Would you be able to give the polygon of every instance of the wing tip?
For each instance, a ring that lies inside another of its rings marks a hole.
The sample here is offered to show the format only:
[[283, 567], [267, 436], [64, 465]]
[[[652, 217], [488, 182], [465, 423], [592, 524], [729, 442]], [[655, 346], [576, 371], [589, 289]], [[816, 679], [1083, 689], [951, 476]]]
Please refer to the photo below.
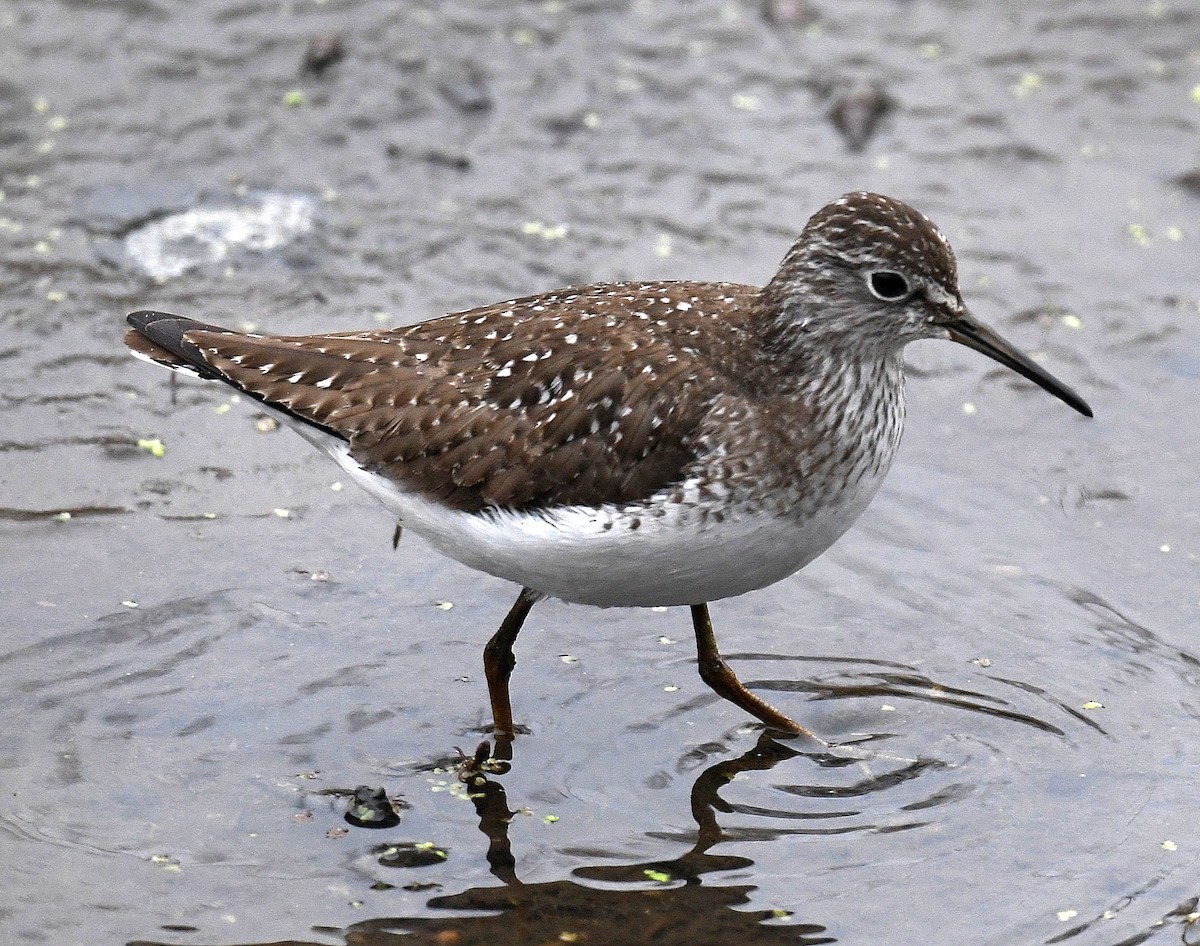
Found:
[[157, 310], [138, 310], [127, 314], [126, 319], [127, 323], [138, 331], [143, 332], [150, 325], [157, 321], [165, 319], [180, 319], [181, 317]]
[[192, 319], [156, 310], [138, 310], [128, 314], [125, 319], [131, 327], [124, 337], [125, 342], [135, 355], [175, 370], [182, 370], [200, 377], [209, 378], [220, 377], [208, 365], [199, 348], [185, 336], [188, 332], [198, 330], [225, 330]]

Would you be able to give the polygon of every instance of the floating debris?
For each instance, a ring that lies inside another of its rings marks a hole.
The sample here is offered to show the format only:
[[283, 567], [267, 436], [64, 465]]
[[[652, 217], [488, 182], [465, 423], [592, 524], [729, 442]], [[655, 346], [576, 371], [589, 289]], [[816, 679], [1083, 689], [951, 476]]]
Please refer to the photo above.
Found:
[[180, 872], [182, 868], [179, 860], [168, 855], [151, 855], [150, 862], [170, 872]]
[[153, 456], [157, 458], [162, 458], [166, 453], [165, 445], [157, 438], [151, 438], [147, 439], [140, 439], [136, 442], [136, 446], [140, 449], [148, 452]]
[[458, 780], [463, 783], [477, 783], [481, 781], [483, 776], [490, 774], [504, 774], [511, 770], [511, 764], [508, 760], [493, 758], [490, 741], [485, 740], [480, 742], [472, 756], [468, 756], [460, 747], [454, 747], [460, 759], [455, 769]]
[[1130, 223], [1127, 228], [1130, 237], [1140, 246], [1148, 246], [1152, 244], [1153, 240], [1148, 229], [1144, 224], [1138, 223]]
[[150, 221], [129, 233], [124, 240], [124, 249], [129, 259], [146, 275], [159, 280], [169, 279], [199, 267], [226, 261], [236, 250], [263, 253], [279, 248], [310, 232], [314, 227], [316, 200], [308, 195], [266, 193], [252, 198], [241, 204], [222, 207], [196, 208]]
[[834, 125], [842, 135], [851, 150], [857, 151], [862, 149], [875, 132], [879, 122], [892, 106], [892, 101], [879, 82], [872, 80], [860, 79], [834, 88], [828, 114]]
[[315, 75], [320, 75], [327, 69], [344, 58], [345, 51], [341, 36], [337, 34], [328, 34], [315, 37], [310, 43], [305, 52], [303, 62], [303, 71]]
[[540, 220], [534, 220], [522, 223], [521, 232], [526, 236], [537, 236], [548, 241], [562, 239], [568, 235], [569, 229], [566, 224], [549, 225]]
[[1012, 91], [1018, 97], [1025, 97], [1029, 95], [1034, 91], [1041, 88], [1043, 84], [1043, 80], [1041, 76], [1032, 72], [1025, 72], [1013, 86]]
[[387, 867], [412, 868], [430, 866], [445, 862], [448, 857], [448, 850], [437, 846], [430, 842], [405, 842], [379, 846], [371, 852], [376, 855], [378, 865]]
[[374, 788], [364, 785], [356, 787], [350, 800], [348, 809], [344, 815], [346, 821], [357, 827], [377, 829], [393, 827], [400, 823], [400, 816], [384, 788]]

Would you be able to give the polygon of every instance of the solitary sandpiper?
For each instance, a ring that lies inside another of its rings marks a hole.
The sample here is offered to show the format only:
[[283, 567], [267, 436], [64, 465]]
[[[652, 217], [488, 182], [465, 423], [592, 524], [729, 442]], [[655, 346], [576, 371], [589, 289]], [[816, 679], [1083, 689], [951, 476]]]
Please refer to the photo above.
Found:
[[808, 734], [806, 729], [744, 687], [718, 652], [706, 602], [759, 589], [795, 573], [823, 552], [859, 517], [879, 487], [898, 447], [904, 419], [903, 347], [919, 339], [949, 339], [975, 349], [1031, 380], [1087, 417], [1092, 411], [1078, 395], [968, 313], [958, 288], [956, 259], [944, 235], [924, 216], [898, 199], [857, 191], [830, 203], [812, 217], [767, 286], [681, 281], [599, 283], [511, 300], [395, 329], [299, 336], [244, 333], [161, 312], [135, 311], [126, 341], [136, 355], [199, 378], [221, 381], [249, 396], [328, 454], [408, 528], [454, 560], [522, 586], [519, 598], [483, 652], [496, 733], [508, 737], [515, 731], [508, 688], [515, 639], [532, 605], [543, 596], [599, 606], [690, 606], [702, 679], [714, 690], [781, 734]]

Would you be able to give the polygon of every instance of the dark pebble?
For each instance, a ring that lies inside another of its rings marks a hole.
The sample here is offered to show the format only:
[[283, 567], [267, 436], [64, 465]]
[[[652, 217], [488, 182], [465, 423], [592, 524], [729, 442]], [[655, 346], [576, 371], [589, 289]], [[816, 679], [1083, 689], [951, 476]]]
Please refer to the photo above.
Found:
[[891, 108], [891, 101], [879, 83], [871, 80], [859, 80], [834, 90], [829, 112], [830, 118], [852, 150], [861, 150], [875, 131], [881, 118]]
[[337, 34], [317, 36], [310, 43], [304, 55], [303, 71], [311, 74], [318, 75], [345, 57], [345, 51], [341, 37]]
[[356, 788], [350, 801], [348, 809], [344, 816], [346, 821], [358, 827], [369, 828], [390, 828], [399, 824], [400, 818], [384, 788], [374, 788], [364, 785]]

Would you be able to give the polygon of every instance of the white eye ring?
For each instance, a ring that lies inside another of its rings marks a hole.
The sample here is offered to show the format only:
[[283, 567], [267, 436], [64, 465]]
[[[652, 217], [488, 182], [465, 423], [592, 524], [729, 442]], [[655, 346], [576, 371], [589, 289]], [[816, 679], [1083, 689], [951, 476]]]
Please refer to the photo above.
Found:
[[868, 273], [867, 284], [870, 291], [875, 297], [883, 301], [892, 302], [902, 301], [910, 295], [912, 290], [907, 279], [900, 273], [888, 270], [879, 270]]

